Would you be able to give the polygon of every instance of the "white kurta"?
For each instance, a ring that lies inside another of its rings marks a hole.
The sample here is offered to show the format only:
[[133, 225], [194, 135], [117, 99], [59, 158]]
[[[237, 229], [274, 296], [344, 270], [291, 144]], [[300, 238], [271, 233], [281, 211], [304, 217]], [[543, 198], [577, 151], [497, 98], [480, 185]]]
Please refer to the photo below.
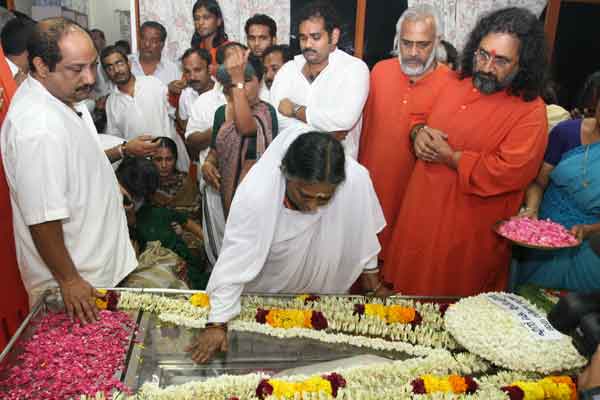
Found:
[[210, 322], [227, 322], [240, 313], [240, 296], [242, 292], [289, 293], [346, 293], [364, 270], [376, 268], [380, 246], [376, 235], [385, 227], [384, 217], [367, 170], [351, 158], [346, 158], [346, 179], [337, 189], [331, 202], [314, 213], [303, 213], [284, 208], [285, 180], [280, 170], [281, 160], [292, 141], [305, 129], [290, 128], [278, 136], [237, 188], [227, 222], [222, 249], [209, 281], [207, 289], [211, 299], [211, 310], [209, 316]]
[[191, 108], [196, 99], [201, 95], [197, 91], [190, 87], [186, 87], [181, 93], [179, 98], [178, 109], [180, 119], [185, 121], [190, 118]]
[[151, 76], [136, 77], [133, 97], [128, 94], [121, 92], [117, 87], [109, 96], [106, 103], [106, 112], [107, 118], [106, 133], [129, 140], [144, 134], [149, 134], [153, 136], [165, 136], [174, 140], [177, 145], [178, 153], [177, 168], [182, 171], [188, 171], [190, 162], [184, 142], [175, 131], [173, 124], [168, 115], [168, 101], [167, 97], [168, 89], [162, 82]]
[[65, 245], [77, 269], [84, 279], [97, 287], [113, 287], [136, 267], [137, 261], [129, 239], [127, 224], [117, 180], [109, 161], [101, 147], [97, 133], [88, 110], [81, 103], [75, 106], [81, 117], [51, 94], [36, 80], [30, 76], [21, 85], [14, 96], [0, 135], [0, 146], [10, 192], [18, 263], [25, 287], [30, 294], [58, 285], [36, 249], [28, 227], [45, 222], [61, 220]]
[[[190, 112], [185, 134], [186, 140], [193, 132], [202, 132], [213, 128], [215, 112], [221, 106], [227, 103], [220, 84], [215, 83], [214, 88], [200, 95], [192, 105]], [[199, 157], [199, 165], [201, 166], [208, 154], [209, 149], [208, 148], [200, 152]], [[200, 179], [201, 172], [199, 168], [199, 181]]]
[[[304, 56], [300, 54], [287, 63], [278, 71], [271, 88], [271, 103], [277, 109], [281, 100], [287, 98], [293, 102], [306, 107], [306, 116], [309, 129], [326, 132], [345, 131], [349, 132], [343, 143], [347, 156], [357, 159], [362, 123], [362, 113], [369, 91], [369, 71], [367, 66], [363, 61], [337, 49], [329, 55], [329, 63], [311, 84], [302, 73], [302, 69], [306, 63]], [[297, 120], [278, 114], [278, 119], [280, 131], [293, 124], [302, 123]]]
[[[179, 66], [164, 56], [163, 55], [152, 76], [158, 79], [166, 86], [173, 81], [182, 79], [182, 72]], [[137, 77], [146, 76], [140, 63], [138, 54], [129, 54], [129, 60], [131, 64], [131, 72]]]

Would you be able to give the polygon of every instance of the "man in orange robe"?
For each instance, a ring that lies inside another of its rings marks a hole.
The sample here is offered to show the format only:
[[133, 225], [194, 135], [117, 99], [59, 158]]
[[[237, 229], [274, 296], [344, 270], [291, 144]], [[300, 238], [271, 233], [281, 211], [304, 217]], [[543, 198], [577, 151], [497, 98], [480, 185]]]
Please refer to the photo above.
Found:
[[[28, 311], [28, 297], [21, 280], [16, 258], [16, 252], [14, 240], [11, 206], [8, 186], [6, 180], [2, 163], [0, 159], [0, 239], [0, 271], [2, 278], [0, 282], [0, 291], [2, 298], [0, 302], [0, 325], [7, 328], [0, 328], [0, 351], [3, 349], [24, 318]], [[0, 46], [0, 85], [2, 89], [0, 112], [0, 127], [9, 108], [9, 103], [16, 90], [17, 86], [9, 67], [5, 59], [4, 53]]]
[[415, 126], [411, 131], [417, 161], [408, 185], [399, 215], [400, 224], [396, 224], [384, 266], [384, 278], [394, 283], [394, 290], [413, 295], [451, 295], [466, 296], [488, 291], [506, 289], [511, 245], [492, 231], [493, 223], [516, 214], [522, 201], [525, 189], [538, 173], [547, 142], [547, 123], [544, 103], [539, 97], [546, 64], [543, 29], [534, 15], [525, 9], [509, 8], [493, 13], [481, 20], [471, 34], [463, 54], [461, 78], [450, 83], [437, 100], [425, 125]]
[[359, 160], [369, 171], [388, 226], [378, 235], [383, 250], [379, 254], [380, 263], [383, 260], [393, 229], [397, 222], [397, 217], [408, 181], [415, 163], [415, 158], [409, 136], [411, 121], [425, 121], [425, 120], [442, 88], [454, 74], [445, 66], [436, 62], [436, 52], [440, 38], [438, 31], [440, 23], [437, 11], [432, 7], [423, 5], [407, 9], [399, 19], [394, 47], [397, 57], [379, 62], [373, 69], [370, 79], [370, 92], [364, 112], [365, 117], [359, 152]]

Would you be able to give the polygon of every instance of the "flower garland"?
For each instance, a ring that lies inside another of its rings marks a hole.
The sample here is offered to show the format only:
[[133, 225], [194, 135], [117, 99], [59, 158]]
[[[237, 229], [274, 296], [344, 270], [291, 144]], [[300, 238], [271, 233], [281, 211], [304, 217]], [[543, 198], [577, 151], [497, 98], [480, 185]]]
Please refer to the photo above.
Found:
[[500, 366], [515, 370], [547, 373], [572, 369], [584, 366], [586, 361], [575, 349], [570, 338], [553, 329], [540, 311], [526, 300], [516, 295], [504, 293], [489, 293], [463, 299], [449, 308], [445, 315], [447, 330], [468, 350]]
[[567, 376], [550, 376], [537, 381], [518, 381], [514, 382], [510, 385], [502, 387], [501, 390], [508, 394], [510, 400], [542, 400], [546, 399], [559, 400], [577, 400], [577, 389], [574, 380]]
[[[391, 343], [401, 342], [407, 344], [432, 348], [440, 348], [455, 349], [458, 345], [444, 329], [443, 308], [436, 304], [424, 303], [402, 299], [388, 299], [385, 305], [381, 299], [373, 299], [366, 303], [363, 298], [350, 298], [330, 296], [306, 302], [306, 296], [298, 296], [294, 298], [276, 298], [249, 296], [242, 299], [242, 310], [237, 320], [230, 324], [230, 328], [269, 334], [278, 337], [289, 336], [281, 332], [265, 330], [263, 324], [257, 322], [256, 316], [259, 309], [290, 309], [319, 311], [326, 318], [328, 334], [358, 337], [365, 339], [378, 339]], [[318, 339], [313, 333], [294, 331], [291, 337], [310, 337]], [[382, 313], [387, 312], [385, 319], [377, 317], [377, 312]], [[370, 311], [366, 316], [362, 311], [364, 306]], [[273, 330], [279, 327], [267, 325]], [[385, 346], [393, 350], [395, 346]], [[369, 340], [363, 340], [369, 344]]]
[[290, 309], [264, 309], [258, 308], [255, 318], [257, 323], [264, 324], [268, 324], [270, 327], [288, 329], [293, 328], [302, 328], [320, 330], [326, 329], [328, 325], [327, 320], [321, 312], [317, 311]]
[[416, 379], [411, 382], [414, 394], [450, 393], [451, 394], [472, 394], [476, 392], [479, 386], [471, 376], [460, 376], [455, 374], [446, 376], [435, 376], [430, 374], [426, 374]]
[[313, 376], [301, 381], [296, 382], [292, 381], [276, 379], [265, 379], [261, 380], [256, 390], [256, 398], [263, 400], [268, 396], [272, 396], [277, 399], [295, 399], [299, 396], [303, 398], [308, 395], [313, 394], [318, 394], [322, 393], [333, 398], [337, 397], [339, 389], [346, 387], [346, 381], [342, 376], [336, 373], [319, 376]]
[[365, 315], [371, 317], [375, 317], [389, 324], [397, 323], [404, 324], [410, 324], [414, 327], [422, 323], [422, 318], [419, 312], [414, 307], [406, 307], [399, 305], [384, 306], [383, 304], [374, 304], [354, 304], [354, 314], [361, 316]]

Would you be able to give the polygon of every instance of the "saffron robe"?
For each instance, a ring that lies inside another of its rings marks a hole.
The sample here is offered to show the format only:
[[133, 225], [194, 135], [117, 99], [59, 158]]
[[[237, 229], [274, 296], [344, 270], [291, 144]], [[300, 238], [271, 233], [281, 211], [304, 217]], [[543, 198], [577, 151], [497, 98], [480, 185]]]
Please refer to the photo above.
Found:
[[451, 70], [442, 64], [413, 84], [402, 71], [397, 58], [380, 61], [373, 69], [370, 78], [370, 91], [364, 113], [364, 120], [359, 153], [359, 162], [368, 169], [387, 222], [386, 228], [380, 233], [379, 238], [382, 248], [379, 258], [383, 260], [400, 208], [406, 187], [414, 166], [415, 159], [409, 134], [413, 123], [425, 121], [442, 89], [455, 75]]
[[436, 102], [428, 119], [428, 125], [447, 134], [449, 145], [456, 151], [462, 151], [462, 156], [456, 170], [440, 163], [428, 163], [417, 160], [407, 188], [399, 216], [400, 223], [395, 226], [383, 269], [385, 280], [394, 283], [394, 290], [413, 295], [448, 295], [467, 296], [493, 290], [505, 290], [508, 281], [510, 253], [510, 243], [493, 232], [492, 227], [497, 221], [516, 215], [523, 199], [525, 189], [538, 173], [547, 143], [547, 123], [545, 105], [540, 98], [525, 103], [520, 97], [507, 95], [506, 91], [484, 96], [473, 87], [471, 79], [451, 81]]
[[[20, 274], [17, 263], [12, 220], [12, 211], [9, 194], [9, 190], [2, 162], [0, 159], [0, 235], [3, 239], [0, 246], [0, 272], [2, 276], [0, 280], [0, 292], [4, 298], [0, 303], [0, 322], [8, 330], [0, 329], [0, 352], [9, 341], [11, 335], [15, 332], [28, 312], [28, 298]], [[16, 90], [16, 83], [0, 46], [0, 84], [4, 91], [2, 95], [3, 105], [0, 111], [0, 127], [3, 122], [9, 107], [10, 102]]]

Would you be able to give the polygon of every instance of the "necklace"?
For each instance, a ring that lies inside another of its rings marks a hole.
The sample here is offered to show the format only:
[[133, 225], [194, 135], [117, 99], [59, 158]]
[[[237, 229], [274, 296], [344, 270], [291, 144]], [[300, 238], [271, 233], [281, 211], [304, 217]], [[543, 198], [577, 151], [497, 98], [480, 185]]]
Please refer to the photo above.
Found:
[[586, 188], [589, 186], [589, 182], [586, 178], [587, 174], [587, 167], [588, 155], [590, 146], [588, 143], [585, 150], [584, 157], [581, 169], [581, 182], [583, 187]]

